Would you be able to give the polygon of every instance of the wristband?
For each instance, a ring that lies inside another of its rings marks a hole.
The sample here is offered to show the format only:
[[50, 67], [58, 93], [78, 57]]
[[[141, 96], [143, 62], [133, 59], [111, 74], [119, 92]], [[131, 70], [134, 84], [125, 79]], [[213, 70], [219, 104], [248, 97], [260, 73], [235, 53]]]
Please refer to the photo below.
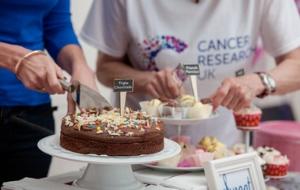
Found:
[[30, 57], [38, 54], [47, 55], [44, 51], [38, 50], [34, 50], [36, 51], [32, 51], [28, 53], [18, 60], [18, 61], [14, 69], [15, 74], [18, 75], [19, 70], [20, 66], [24, 60], [29, 58]]

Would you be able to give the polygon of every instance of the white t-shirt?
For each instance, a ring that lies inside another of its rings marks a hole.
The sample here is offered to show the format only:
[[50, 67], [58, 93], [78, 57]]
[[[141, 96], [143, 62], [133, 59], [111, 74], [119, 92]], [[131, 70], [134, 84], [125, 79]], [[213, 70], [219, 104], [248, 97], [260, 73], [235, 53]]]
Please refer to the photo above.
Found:
[[[293, 0], [264, 0], [260, 1], [228, 0], [201, 0], [197, 5], [191, 0], [94, 0], [89, 14], [80, 35], [85, 41], [94, 46], [100, 51], [115, 57], [122, 57], [127, 54], [134, 68], [143, 70], [152, 69], [157, 70], [168, 67], [175, 68], [179, 63], [186, 64], [199, 64], [201, 72], [198, 78], [199, 95], [202, 99], [211, 95], [225, 78], [245, 73], [253, 72], [253, 57], [258, 38], [261, 36], [265, 49], [274, 57], [280, 56], [300, 46], [300, 22], [297, 10]], [[220, 117], [202, 124], [201, 126], [183, 127], [182, 132], [193, 137], [193, 142], [197, 142], [202, 136], [211, 135], [216, 136], [222, 141], [230, 145], [241, 140], [242, 136], [235, 126], [231, 111], [224, 108], [219, 108]], [[138, 95], [134, 97], [129, 95], [128, 101], [131, 106], [137, 108], [140, 100], [148, 98], [144, 95]], [[172, 126], [167, 126], [167, 135], [176, 135], [176, 129]], [[189, 92], [191, 84], [188, 80], [185, 85]]]

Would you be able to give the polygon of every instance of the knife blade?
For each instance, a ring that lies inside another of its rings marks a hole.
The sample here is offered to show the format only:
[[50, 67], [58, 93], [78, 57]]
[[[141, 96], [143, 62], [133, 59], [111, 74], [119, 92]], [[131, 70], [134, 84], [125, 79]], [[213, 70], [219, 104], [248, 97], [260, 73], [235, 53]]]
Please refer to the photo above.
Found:
[[65, 79], [59, 79], [60, 83], [65, 91], [71, 93], [73, 99], [76, 103], [80, 109], [96, 108], [99, 109], [111, 109], [112, 107], [108, 101], [99, 93], [87, 86], [83, 84], [82, 84], [78, 81], [74, 81], [71, 83], [69, 82]]

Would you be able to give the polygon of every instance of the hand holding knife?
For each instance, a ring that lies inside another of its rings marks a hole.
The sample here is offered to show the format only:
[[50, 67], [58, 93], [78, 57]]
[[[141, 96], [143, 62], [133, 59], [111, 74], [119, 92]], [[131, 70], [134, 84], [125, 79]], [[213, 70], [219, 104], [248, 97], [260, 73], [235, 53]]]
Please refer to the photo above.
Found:
[[96, 108], [101, 110], [104, 109], [111, 109], [112, 106], [110, 104], [103, 96], [94, 90], [87, 86], [83, 84], [82, 84], [78, 81], [74, 81], [71, 83], [66, 80], [66, 78], [59, 80], [64, 90], [70, 93], [71, 93], [72, 98], [79, 108], [81, 109]]

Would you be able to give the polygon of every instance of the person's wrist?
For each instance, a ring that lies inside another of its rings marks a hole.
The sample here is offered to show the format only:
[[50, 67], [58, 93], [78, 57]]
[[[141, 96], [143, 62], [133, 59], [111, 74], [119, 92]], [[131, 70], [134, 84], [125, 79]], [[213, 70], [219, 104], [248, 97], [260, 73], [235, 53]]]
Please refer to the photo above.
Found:
[[[72, 70], [71, 68], [71, 73], [69, 74], [74, 75], [81, 75], [82, 73], [94, 75], [95, 74], [93, 70], [85, 63], [79, 62], [73, 62], [71, 66]], [[62, 68], [65, 69], [67, 68]]]
[[264, 97], [274, 93], [276, 90], [276, 83], [274, 79], [270, 74], [263, 72], [256, 72], [255, 74], [260, 78], [262, 85], [263, 83], [264, 89], [261, 93], [256, 96], [260, 98], [264, 98]]
[[25, 60], [29, 59], [34, 56], [39, 55], [47, 56], [46, 55], [46, 53], [40, 50], [34, 50], [36, 51], [31, 51], [26, 54], [18, 60], [18, 61], [15, 65], [14, 69], [14, 73], [18, 76], [19, 70], [20, 70], [20, 66], [22, 65]]
[[258, 75], [253, 73], [253, 74], [246, 75], [244, 76], [246, 81], [251, 84], [251, 88], [255, 96], [257, 96], [261, 94], [265, 89], [265, 87], [260, 78]]
[[10, 63], [8, 69], [14, 73], [15, 73], [15, 69], [20, 59], [30, 52], [31, 52], [31, 51], [25, 48], [19, 46], [15, 46], [15, 50], [11, 57], [11, 65]]

